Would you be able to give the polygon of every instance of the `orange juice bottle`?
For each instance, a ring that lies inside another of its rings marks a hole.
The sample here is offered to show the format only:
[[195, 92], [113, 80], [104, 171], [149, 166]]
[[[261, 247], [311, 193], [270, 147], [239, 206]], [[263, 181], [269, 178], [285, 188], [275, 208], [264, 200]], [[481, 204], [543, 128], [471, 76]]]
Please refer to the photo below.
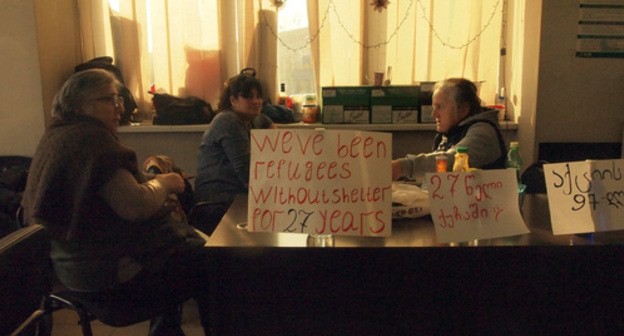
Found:
[[456, 151], [455, 158], [453, 166], [453, 172], [464, 172], [469, 171], [470, 167], [469, 166], [469, 156], [467, 151], [467, 147], [459, 146], [456, 149]]

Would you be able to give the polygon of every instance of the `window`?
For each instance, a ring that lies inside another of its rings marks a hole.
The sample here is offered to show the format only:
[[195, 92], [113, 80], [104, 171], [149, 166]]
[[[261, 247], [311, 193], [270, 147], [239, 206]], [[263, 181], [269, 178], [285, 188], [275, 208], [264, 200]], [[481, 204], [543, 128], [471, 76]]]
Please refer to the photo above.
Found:
[[[392, 67], [392, 85], [410, 85], [425, 81], [436, 81], [450, 77], [465, 77], [481, 84], [481, 96], [485, 104], [492, 104], [498, 87], [502, 19], [505, 0], [393, 0], [384, 8], [377, 11], [369, 0], [230, 0], [226, 1], [212, 0], [82, 0], [77, 2], [80, 14], [82, 43], [85, 60], [100, 56], [113, 56], [132, 92], [143, 110], [151, 108], [151, 96], [146, 94], [152, 84], [174, 95], [194, 95], [216, 105], [224, 82], [247, 65], [256, 68], [264, 81], [270, 98], [276, 96], [280, 83], [285, 83], [288, 93], [300, 95], [315, 94], [322, 86], [371, 84], [372, 74]], [[268, 16], [274, 20], [262, 20]]]
[[287, 93], [291, 95], [301, 95], [316, 94], [314, 74], [312, 67], [310, 44], [310, 37], [308, 25], [307, 6], [305, 1], [287, 1], [283, 6], [278, 9], [278, 42], [277, 47], [278, 71], [278, 83], [285, 83]]

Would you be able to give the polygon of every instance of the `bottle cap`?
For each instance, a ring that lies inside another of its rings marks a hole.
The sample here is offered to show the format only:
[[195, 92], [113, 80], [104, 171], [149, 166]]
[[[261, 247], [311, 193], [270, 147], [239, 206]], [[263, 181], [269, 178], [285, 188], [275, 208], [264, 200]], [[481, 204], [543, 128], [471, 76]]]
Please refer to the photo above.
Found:
[[517, 141], [511, 141], [510, 144], [510, 148], [519, 148], [519, 142]]
[[459, 146], [457, 147], [456, 148], [456, 152], [461, 153], [467, 153], [467, 147], [463, 146]]

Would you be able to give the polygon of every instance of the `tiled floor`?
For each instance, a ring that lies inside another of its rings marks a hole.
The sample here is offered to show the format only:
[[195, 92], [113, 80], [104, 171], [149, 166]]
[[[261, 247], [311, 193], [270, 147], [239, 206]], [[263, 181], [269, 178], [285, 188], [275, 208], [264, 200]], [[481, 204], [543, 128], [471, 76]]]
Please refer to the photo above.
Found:
[[[52, 332], [52, 336], [83, 336], [80, 327], [77, 323], [78, 319], [76, 313], [67, 309], [56, 311], [53, 316], [54, 324]], [[92, 327], [94, 336], [146, 336], [148, 332], [149, 321], [123, 328], [116, 328], [107, 326], [98, 321], [92, 321]], [[190, 299], [185, 305], [183, 309], [182, 328], [187, 336], [193, 336], [204, 335], [203, 330], [198, 319], [196, 303]]]

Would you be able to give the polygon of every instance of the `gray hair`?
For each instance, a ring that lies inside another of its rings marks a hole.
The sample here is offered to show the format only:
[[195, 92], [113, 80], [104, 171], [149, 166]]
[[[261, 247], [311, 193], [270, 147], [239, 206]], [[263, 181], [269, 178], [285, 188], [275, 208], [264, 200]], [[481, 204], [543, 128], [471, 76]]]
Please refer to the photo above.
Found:
[[91, 99], [96, 92], [106, 85], [113, 84], [121, 88], [121, 84], [111, 72], [101, 69], [90, 69], [75, 73], [67, 79], [55, 96], [52, 105], [52, 115], [62, 119], [72, 118], [78, 114], [77, 110], [90, 99]]
[[476, 85], [472, 81], [462, 78], [450, 78], [439, 82], [435, 86], [434, 91], [444, 91], [450, 93], [455, 103], [458, 107], [462, 104], [468, 104], [470, 108], [470, 112], [469, 115], [474, 115], [480, 113], [482, 110], [481, 103], [481, 99], [479, 98]]

